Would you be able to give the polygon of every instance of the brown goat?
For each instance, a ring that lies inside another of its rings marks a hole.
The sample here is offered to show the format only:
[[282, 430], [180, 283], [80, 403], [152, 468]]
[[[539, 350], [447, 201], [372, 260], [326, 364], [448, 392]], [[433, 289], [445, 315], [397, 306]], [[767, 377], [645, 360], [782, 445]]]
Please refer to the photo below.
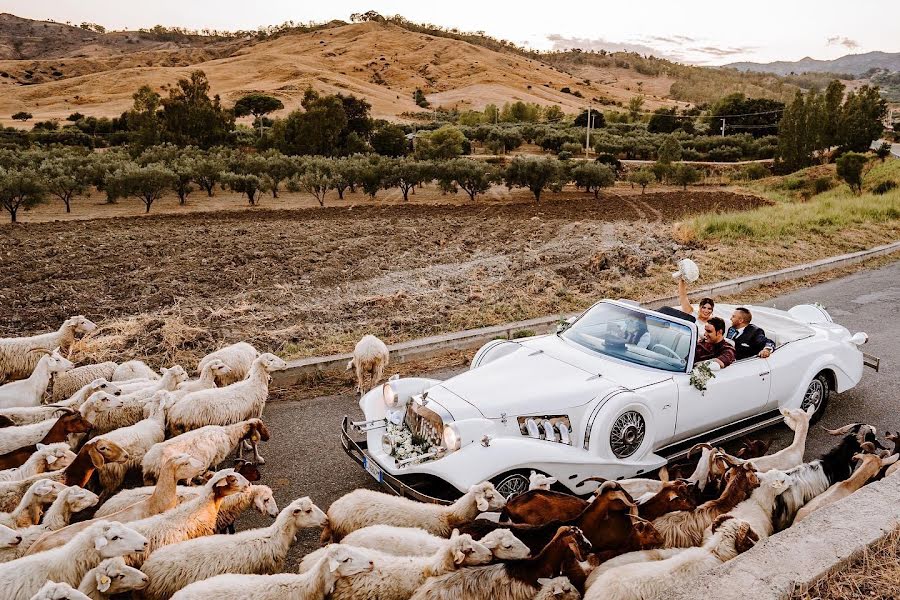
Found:
[[697, 485], [681, 480], [674, 480], [665, 483], [660, 491], [645, 502], [638, 504], [638, 515], [647, 521], [651, 521], [665, 514], [676, 511], [693, 510], [698, 506], [700, 497]]
[[739, 458], [746, 460], [750, 460], [754, 458], [758, 458], [765, 455], [771, 445], [772, 441], [754, 440], [744, 437], [741, 442], [741, 446], [734, 455]]
[[[569, 521], [581, 514], [588, 505], [588, 501], [573, 495], [549, 490], [530, 490], [508, 500], [500, 515], [500, 522], [525, 523], [535, 525], [540, 525], [552, 521]], [[597, 492], [601, 492], [602, 486], [597, 488]]]
[[615, 557], [629, 552], [659, 548], [663, 545], [664, 540], [652, 523], [639, 517], [631, 516], [631, 529], [629, 535], [618, 548], [599, 551], [591, 555], [595, 562], [601, 563]]
[[0, 415], [0, 428], [10, 427], [15, 425], [14, 421], [8, 417], [3, 415]]
[[653, 524], [664, 539], [664, 547], [689, 547], [701, 545], [704, 530], [714, 522], [717, 517], [730, 511], [738, 504], [747, 499], [755, 488], [759, 486], [759, 480], [753, 467], [745, 464], [732, 466], [726, 475], [726, 486], [720, 497], [706, 502], [692, 511], [680, 511], [667, 514], [654, 520]]
[[[67, 408], [59, 409], [68, 413], [59, 417], [52, 427], [38, 443], [46, 445], [66, 441], [69, 434], [89, 433], [94, 426], [79, 413]], [[37, 444], [22, 447], [0, 456], [0, 470], [22, 466], [37, 449]]]

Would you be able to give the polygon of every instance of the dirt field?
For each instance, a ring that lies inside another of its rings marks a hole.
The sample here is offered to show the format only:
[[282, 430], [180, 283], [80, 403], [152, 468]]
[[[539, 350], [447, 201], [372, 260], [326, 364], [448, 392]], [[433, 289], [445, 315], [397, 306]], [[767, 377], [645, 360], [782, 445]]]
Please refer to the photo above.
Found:
[[650, 274], [664, 272], [685, 248], [671, 240], [669, 223], [699, 210], [746, 210], [764, 201], [752, 196], [691, 191], [593, 199], [561, 196], [544, 202], [431, 205], [330, 207], [307, 210], [251, 210], [24, 224], [0, 229], [0, 294], [5, 300], [7, 317], [0, 324], [0, 335], [21, 335], [56, 327], [68, 315], [82, 313], [105, 326], [80, 349], [94, 360], [140, 355], [162, 363], [177, 360], [193, 365], [197, 357], [218, 344], [242, 339], [289, 356], [348, 351], [361, 332], [368, 331], [394, 341], [438, 332], [571, 310], [603, 295], [633, 293]]

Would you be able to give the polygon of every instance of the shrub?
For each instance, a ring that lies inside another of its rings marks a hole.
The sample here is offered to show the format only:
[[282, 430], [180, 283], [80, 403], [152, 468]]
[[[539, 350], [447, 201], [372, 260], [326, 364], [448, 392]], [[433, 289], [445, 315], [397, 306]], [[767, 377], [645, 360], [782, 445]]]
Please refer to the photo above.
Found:
[[887, 193], [892, 190], [896, 189], [898, 185], [895, 181], [891, 180], [887, 180], [881, 182], [875, 186], [872, 190], [873, 193], [877, 195], [882, 195]]
[[700, 172], [695, 168], [689, 165], [683, 163], [679, 163], [673, 168], [671, 176], [676, 184], [683, 186], [684, 190], [686, 190], [688, 185], [698, 182], [700, 179]]
[[572, 156], [571, 152], [562, 150], [558, 153], [558, 158], [562, 161], [566, 161], [571, 160]]
[[771, 174], [768, 168], [762, 164], [758, 163], [754, 163], [745, 166], [740, 173], [740, 177], [743, 179], [752, 181], [767, 177]]
[[537, 334], [533, 330], [523, 329], [524, 330], [519, 330], [512, 333], [511, 339], [517, 339], [531, 337], [535, 336]]
[[836, 162], [837, 166], [837, 175], [849, 185], [851, 189], [857, 193], [861, 193], [863, 172], [867, 159], [865, 155], [854, 152], [847, 152], [838, 158]]
[[820, 194], [826, 192], [834, 187], [834, 182], [832, 178], [827, 176], [822, 176], [824, 177], [819, 177], [811, 181], [811, 186], [810, 186], [814, 195]]
[[583, 152], [585, 148], [581, 144], [573, 142], [565, 142], [560, 148], [560, 152], [567, 152], [571, 155], [576, 155]]

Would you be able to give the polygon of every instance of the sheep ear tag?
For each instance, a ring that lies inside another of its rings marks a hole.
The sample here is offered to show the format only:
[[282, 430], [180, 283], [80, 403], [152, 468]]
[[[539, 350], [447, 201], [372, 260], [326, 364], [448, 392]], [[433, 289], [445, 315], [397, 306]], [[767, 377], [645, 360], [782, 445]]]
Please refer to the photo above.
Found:
[[108, 545], [109, 541], [104, 537], [98, 537], [96, 538], [95, 539], [95, 549], [99, 551], [100, 550], [107, 545]]
[[102, 574], [97, 576], [97, 589], [101, 592], [106, 592], [110, 588], [111, 584], [111, 579], [107, 576]]

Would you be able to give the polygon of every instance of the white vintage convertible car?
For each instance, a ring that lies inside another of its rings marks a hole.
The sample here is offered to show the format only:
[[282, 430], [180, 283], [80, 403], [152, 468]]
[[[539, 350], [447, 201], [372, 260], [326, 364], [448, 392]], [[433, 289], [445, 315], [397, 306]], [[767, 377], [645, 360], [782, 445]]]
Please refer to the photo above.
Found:
[[[444, 381], [419, 377], [395, 378], [363, 395], [359, 403], [366, 420], [353, 423], [346, 416], [341, 430], [344, 449], [374, 477], [393, 492], [427, 501], [447, 501], [479, 481], [490, 480], [507, 496], [525, 491], [531, 470], [555, 477], [563, 488], [575, 494], [587, 494], [598, 485], [585, 479], [594, 475], [613, 480], [654, 472], [698, 441], [722, 442], [782, 421], [779, 408], [814, 407], [821, 417], [831, 394], [849, 390], [861, 380], [864, 363], [877, 369], [877, 359], [866, 356], [858, 348], [868, 340], [865, 333], [852, 334], [818, 305], [800, 305], [787, 311], [752, 306], [753, 320], [777, 345], [769, 358], [752, 357], [715, 372], [706, 385], [692, 378], [697, 328], [688, 315], [672, 309], [651, 310], [627, 301], [604, 300], [558, 327], [557, 333], [516, 340], [497, 340], [487, 343], [475, 355], [470, 370]], [[715, 314], [727, 318], [735, 306], [717, 305]], [[365, 441], [353, 440], [364, 433]]]

